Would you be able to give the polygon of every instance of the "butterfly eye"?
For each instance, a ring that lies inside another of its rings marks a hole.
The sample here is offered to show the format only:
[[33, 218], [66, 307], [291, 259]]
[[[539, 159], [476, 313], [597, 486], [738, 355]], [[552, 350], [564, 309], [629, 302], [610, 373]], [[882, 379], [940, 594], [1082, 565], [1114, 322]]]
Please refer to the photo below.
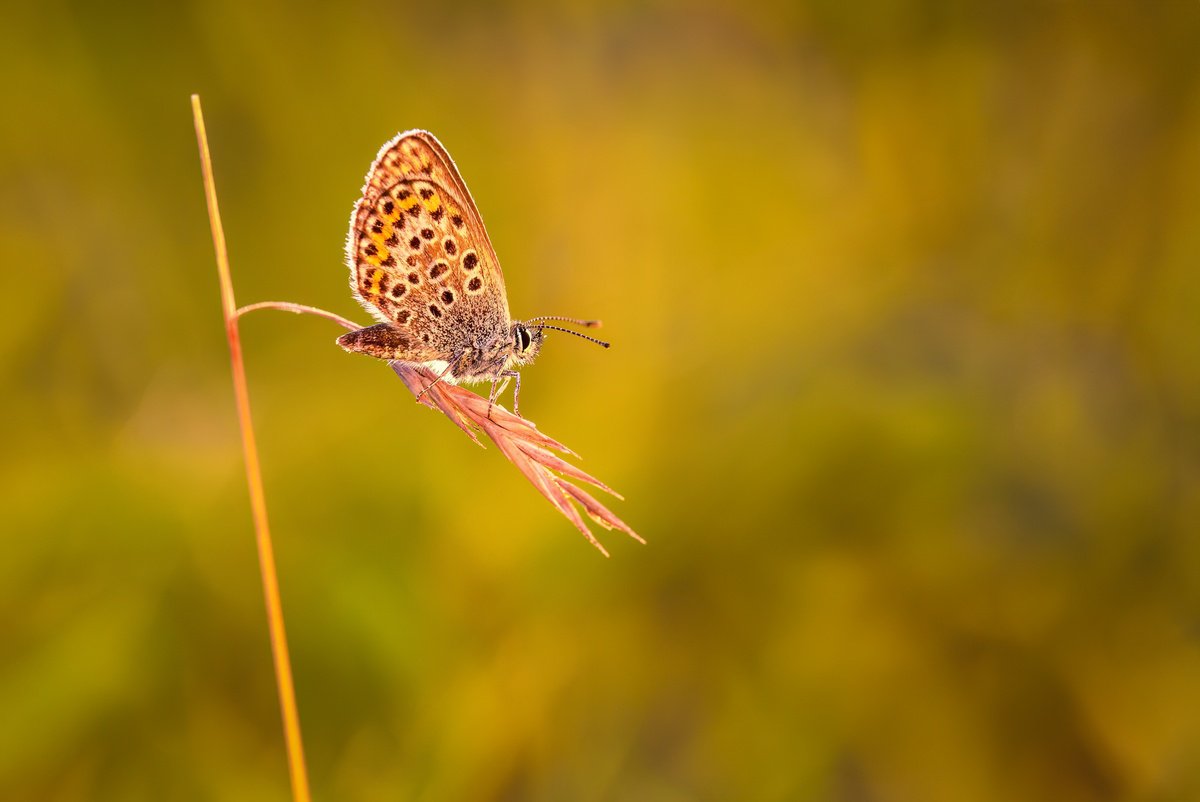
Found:
[[531, 339], [529, 332], [524, 326], [516, 326], [516, 340], [520, 351], [524, 352], [530, 347]]

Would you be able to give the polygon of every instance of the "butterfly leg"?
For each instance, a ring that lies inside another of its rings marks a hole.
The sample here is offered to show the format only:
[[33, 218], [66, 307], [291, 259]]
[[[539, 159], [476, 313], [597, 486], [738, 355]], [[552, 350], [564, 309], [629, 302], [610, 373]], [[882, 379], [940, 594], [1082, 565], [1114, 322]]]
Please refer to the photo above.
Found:
[[424, 395], [444, 378], [453, 366], [455, 364], [452, 362], [444, 369], [438, 375], [433, 382], [426, 386], [416, 397], [416, 401], [420, 402]]
[[511, 377], [515, 380], [514, 395], [514, 414], [520, 417], [519, 412], [519, 394], [521, 383], [520, 374], [516, 371], [506, 371], [504, 375], [507, 377]]
[[514, 390], [514, 408], [513, 413], [519, 416], [519, 399], [520, 377], [519, 373], [515, 371], [504, 371], [497, 376], [493, 381], [489, 398], [488, 417], [490, 418], [491, 409], [495, 404], [496, 399], [506, 388], [510, 378], [516, 378], [516, 386]]
[[498, 394], [498, 379], [493, 379], [491, 385], [489, 396], [489, 403], [486, 417], [491, 418], [491, 410], [495, 403], [495, 400]]

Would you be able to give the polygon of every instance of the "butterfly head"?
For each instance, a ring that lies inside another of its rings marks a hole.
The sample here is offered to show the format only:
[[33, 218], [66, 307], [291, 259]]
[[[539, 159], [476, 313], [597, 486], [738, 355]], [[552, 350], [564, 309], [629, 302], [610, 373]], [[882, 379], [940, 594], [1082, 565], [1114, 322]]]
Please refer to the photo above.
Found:
[[537, 326], [529, 326], [522, 322], [515, 322], [511, 331], [513, 346], [513, 361], [520, 366], [531, 363], [540, 351], [541, 346], [544, 340], [544, 334], [542, 328]]

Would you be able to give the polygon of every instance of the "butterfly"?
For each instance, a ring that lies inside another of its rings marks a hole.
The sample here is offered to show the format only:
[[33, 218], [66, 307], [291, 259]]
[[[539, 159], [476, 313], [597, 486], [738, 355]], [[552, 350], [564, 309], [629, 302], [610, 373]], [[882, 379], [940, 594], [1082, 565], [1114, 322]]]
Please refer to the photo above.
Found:
[[345, 250], [353, 295], [380, 323], [350, 332], [336, 340], [345, 350], [426, 367], [441, 381], [452, 383], [490, 381], [489, 410], [507, 379], [515, 379], [514, 412], [518, 410], [520, 374], [514, 369], [531, 363], [540, 351], [547, 329], [568, 332], [608, 348], [609, 343], [546, 322], [555, 321], [597, 328], [600, 321], [544, 316], [516, 322], [511, 318], [500, 264], [477, 208], [455, 164], [441, 143], [427, 130], [404, 131], [383, 146], [367, 174], [361, 197], [354, 207]]

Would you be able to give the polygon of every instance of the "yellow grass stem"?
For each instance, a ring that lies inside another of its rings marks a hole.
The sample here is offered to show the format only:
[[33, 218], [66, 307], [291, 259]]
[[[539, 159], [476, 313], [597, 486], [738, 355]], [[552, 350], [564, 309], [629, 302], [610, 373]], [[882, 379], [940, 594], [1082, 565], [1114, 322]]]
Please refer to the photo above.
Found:
[[191, 95], [191, 102], [199, 148], [207, 203], [216, 257], [225, 325], [230, 351], [233, 384], [240, 426], [249, 492], [278, 691], [294, 802], [310, 802], [310, 795], [276, 570], [259, 461], [254, 433], [238, 328], [238, 314], [231, 281], [226, 244], [219, 212], [211, 159], [199, 96]]

